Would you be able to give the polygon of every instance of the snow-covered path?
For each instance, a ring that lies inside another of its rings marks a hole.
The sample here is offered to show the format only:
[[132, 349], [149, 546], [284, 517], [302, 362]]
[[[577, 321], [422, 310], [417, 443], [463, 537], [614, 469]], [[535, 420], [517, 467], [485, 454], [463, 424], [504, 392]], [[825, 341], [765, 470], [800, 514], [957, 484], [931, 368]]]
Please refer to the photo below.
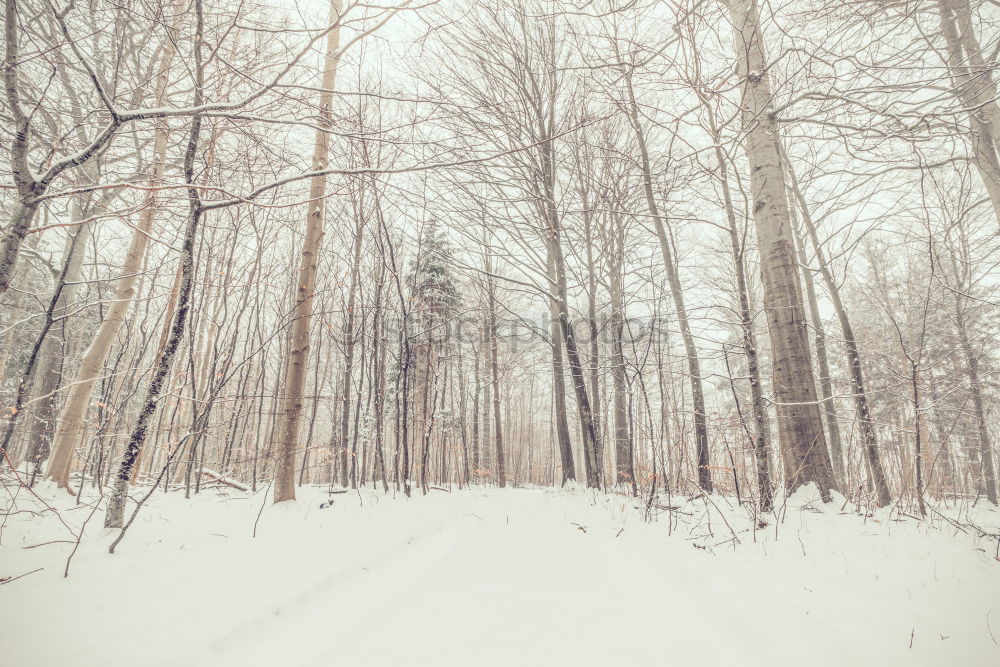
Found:
[[[0, 549], [1, 577], [47, 568], [0, 588], [0, 615], [6, 664], [73, 665], [401, 665], [621, 664], [742, 665], [947, 664], [1000, 665], [1000, 651], [990, 634], [1000, 636], [1000, 563], [952, 531], [913, 523], [883, 524], [828, 508], [822, 513], [789, 508], [785, 522], [754, 534], [739, 509], [708, 512], [701, 502], [684, 507], [684, 524], [670, 537], [664, 521], [647, 524], [629, 499], [587, 493], [532, 490], [443, 492], [408, 500], [371, 493], [337, 495], [333, 508], [320, 509], [321, 491], [311, 490], [298, 502], [264, 509], [256, 538], [249, 537], [262, 497], [157, 497], [113, 557], [104, 552], [108, 540], [97, 529], [87, 537], [65, 581], [60, 575], [69, 544], [22, 548], [56, 538], [53, 527], [10, 518]], [[736, 529], [741, 543], [733, 547], [727, 521]], [[86, 510], [65, 512], [82, 518]]]

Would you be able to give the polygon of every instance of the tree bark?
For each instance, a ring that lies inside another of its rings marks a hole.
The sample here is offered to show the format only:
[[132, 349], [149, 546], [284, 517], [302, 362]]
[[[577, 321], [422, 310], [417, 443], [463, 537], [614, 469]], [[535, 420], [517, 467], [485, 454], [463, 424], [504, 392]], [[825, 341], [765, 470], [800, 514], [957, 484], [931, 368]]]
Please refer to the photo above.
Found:
[[[283, 387], [276, 438], [278, 457], [275, 473], [274, 503], [295, 499], [295, 470], [310, 342], [310, 331], [318, 261], [323, 234], [326, 185], [326, 177], [311, 178], [305, 240], [302, 248], [290, 334], [288, 338]], [[320, 123], [324, 129], [332, 124], [333, 91], [339, 57], [339, 39], [340, 31], [339, 26], [328, 32], [322, 74], [322, 91], [319, 98]], [[329, 139], [327, 131], [317, 129], [311, 168], [317, 171], [326, 169], [329, 159]], [[331, 0], [329, 22], [333, 24], [340, 22], [343, 0]]]
[[345, 488], [348, 484], [349, 458], [348, 443], [350, 428], [350, 408], [355, 346], [355, 312], [357, 291], [360, 278], [360, 267], [363, 233], [363, 216], [359, 213], [355, 233], [353, 252], [353, 257], [347, 305], [347, 320], [345, 334], [345, 366], [342, 387], [342, 403], [340, 432], [339, 451], [341, 478], [340, 482]]
[[968, 0], [937, 0], [940, 19], [939, 28], [948, 48], [946, 58], [955, 95], [965, 108], [968, 114], [970, 141], [972, 145], [972, 160], [988, 194], [995, 216], [1000, 225], [1000, 155], [997, 143], [1000, 138], [1000, 125], [998, 119], [997, 90], [988, 67], [984, 61], [979, 43], [974, 31], [971, 19], [971, 10]]
[[997, 485], [992, 446], [988, 425], [979, 370], [979, 359], [973, 348], [969, 337], [961, 302], [963, 297], [956, 293], [956, 320], [962, 352], [965, 359], [965, 370], [968, 380], [977, 427], [977, 432], [981, 470], [981, 483], [989, 501], [995, 506], [998, 502]]
[[861, 361], [860, 350], [845, 306], [842, 301], [839, 290], [822, 248], [815, 225], [803, 194], [791, 166], [787, 165], [792, 193], [798, 203], [804, 225], [811, 240], [819, 268], [842, 330], [856, 408], [864, 446], [864, 450], [880, 506], [886, 506], [892, 501], [880, 455], [877, 435], [871, 414]]
[[824, 500], [828, 500], [834, 483], [818, 405], [789, 213], [778, 146], [777, 126], [771, 110], [771, 90], [756, 0], [728, 0], [734, 34], [734, 53], [741, 79], [742, 117], [746, 153], [750, 164], [753, 211], [759, 246], [765, 310], [768, 320], [771, 341], [774, 388], [777, 405], [779, 441], [784, 461], [787, 488], [792, 491], [807, 483], [816, 483]]
[[833, 394], [832, 375], [829, 363], [825, 330], [820, 314], [813, 276], [805, 252], [805, 240], [796, 228], [796, 241], [797, 255], [802, 271], [802, 277], [809, 306], [809, 314], [814, 335], [814, 342], [819, 370], [819, 383], [828, 433], [833, 474], [835, 483], [842, 487], [846, 480], [842, 442], [840, 432], [838, 416]]
[[[178, 297], [178, 303], [169, 339], [153, 370], [153, 375], [144, 401], [125, 449], [108, 503], [105, 524], [106, 528], [123, 528], [128, 484], [133, 466], [145, 442], [149, 423], [160, 399], [160, 395], [186, 327], [194, 282], [194, 246], [203, 213], [202, 205], [198, 189], [194, 187], [194, 168], [201, 130], [202, 113], [194, 113], [183, 163], [184, 178], [187, 188], [189, 210], [181, 250], [182, 280]], [[201, 52], [203, 43], [203, 17], [201, 0], [194, 0], [195, 19], [194, 50], [194, 106], [201, 106], [203, 99], [204, 72]]]

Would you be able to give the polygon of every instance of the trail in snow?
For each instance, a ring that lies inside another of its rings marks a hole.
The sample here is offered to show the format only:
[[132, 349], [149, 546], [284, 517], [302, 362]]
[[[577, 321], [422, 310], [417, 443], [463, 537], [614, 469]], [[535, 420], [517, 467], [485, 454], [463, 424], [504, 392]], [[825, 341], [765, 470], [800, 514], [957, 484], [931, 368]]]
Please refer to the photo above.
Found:
[[[334, 507], [321, 510], [322, 490], [307, 488], [298, 502], [265, 508], [256, 539], [249, 537], [262, 496], [198, 497], [157, 496], [113, 557], [105, 552], [109, 536], [90, 530], [66, 581], [60, 575], [70, 544], [25, 548], [58, 537], [57, 522], [9, 516], [0, 547], [0, 577], [43, 567], [47, 569], [0, 588], [0, 625], [7, 664], [146, 665], [460, 665], [673, 663], [687, 665], [842, 665], [847, 664], [1000, 665], [1000, 651], [990, 634], [1000, 636], [1000, 564], [975, 541], [949, 527], [840, 514], [828, 505], [821, 513], [790, 506], [785, 521], [755, 532], [741, 510], [719, 503], [725, 518], [699, 501], [684, 505], [684, 523], [668, 536], [665, 521], [646, 523], [632, 499], [580, 491], [524, 490], [474, 490], [406, 499], [368, 491], [335, 496]], [[87, 509], [64, 511], [67, 520], [80, 522]], [[725, 522], [738, 530], [735, 544]]]

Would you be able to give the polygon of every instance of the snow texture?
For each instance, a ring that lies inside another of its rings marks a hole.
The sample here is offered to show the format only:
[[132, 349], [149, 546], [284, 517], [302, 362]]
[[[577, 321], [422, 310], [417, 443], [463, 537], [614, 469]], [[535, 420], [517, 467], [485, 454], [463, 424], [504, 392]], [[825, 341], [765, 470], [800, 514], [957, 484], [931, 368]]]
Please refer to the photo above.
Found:
[[[113, 556], [106, 549], [114, 534], [101, 529], [101, 511], [93, 515], [65, 580], [62, 573], [74, 538], [53, 512], [32, 516], [42, 506], [23, 489], [16, 490], [16, 511], [5, 516], [0, 547], [0, 578], [27, 575], [0, 586], [3, 664], [41, 666], [228, 665], [435, 665], [811, 665], [1000, 665], [1000, 569], [994, 539], [956, 528], [946, 520], [891, 519], [887, 510], [868, 517], [841, 503], [819, 504], [808, 491], [794, 495], [761, 530], [732, 500], [674, 498], [649, 522], [641, 500], [581, 490], [477, 489], [406, 498], [366, 490], [333, 495], [332, 507], [323, 488], [300, 488], [299, 500], [274, 506], [263, 489], [255, 495], [221, 487], [185, 501], [181, 493], [154, 494]], [[44, 484], [37, 491], [75, 531], [92, 509]], [[982, 509], [978, 525], [1000, 524], [996, 510]]]

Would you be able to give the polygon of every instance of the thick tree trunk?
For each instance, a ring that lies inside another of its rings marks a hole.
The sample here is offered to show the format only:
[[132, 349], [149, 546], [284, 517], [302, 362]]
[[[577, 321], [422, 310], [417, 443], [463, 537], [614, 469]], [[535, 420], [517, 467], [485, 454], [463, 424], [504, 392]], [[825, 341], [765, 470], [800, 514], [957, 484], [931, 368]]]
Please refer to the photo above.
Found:
[[1000, 137], [1000, 119], [998, 115], [997, 92], [991, 73], [982, 56], [981, 49], [972, 24], [971, 11], [968, 0], [937, 0], [940, 18], [939, 27], [947, 47], [946, 57], [955, 94], [969, 115], [969, 136], [972, 147], [972, 160], [987, 192], [998, 222], [1000, 224], [1000, 153], [997, 148]]
[[17, 0], [4, 0], [4, 35], [5, 53], [3, 65], [4, 90], [8, 109], [13, 121], [13, 137], [9, 150], [10, 166], [14, 182], [17, 187], [17, 200], [11, 209], [7, 224], [0, 239], [0, 296], [6, 293], [10, 286], [21, 246], [32, 224], [39, 205], [37, 198], [43, 192], [38, 192], [32, 176], [29, 162], [30, 114], [24, 112], [21, 105], [21, 91], [18, 81], [18, 67], [20, 59], [19, 41], [22, 37]]
[[[326, 177], [315, 177], [311, 179], [306, 229], [298, 272], [292, 321], [288, 342], [276, 440], [278, 458], [275, 471], [274, 503], [295, 499], [295, 472], [310, 342], [310, 333], [317, 268], [323, 233], [326, 186]], [[332, 124], [333, 91], [339, 57], [340, 26], [331, 29], [327, 36], [319, 104], [320, 123], [325, 128]], [[311, 167], [315, 171], [326, 169], [329, 159], [329, 137], [327, 131], [317, 130]], [[340, 22], [343, 0], [330, 0], [330, 24]]]
[[0, 240], [0, 294], [4, 293], [9, 289], [21, 246], [32, 224], [39, 205], [32, 197], [25, 197], [14, 204], [3, 236]]
[[771, 112], [771, 92], [756, 0], [729, 0], [734, 36], [734, 53], [742, 81], [742, 122], [745, 135], [745, 149], [750, 164], [753, 211], [759, 246], [765, 310], [770, 331], [775, 396], [777, 404], [779, 441], [782, 452], [788, 489], [793, 490], [806, 483], [815, 482], [825, 500], [834, 484], [817, 398], [789, 213], [778, 146], [777, 126]]

